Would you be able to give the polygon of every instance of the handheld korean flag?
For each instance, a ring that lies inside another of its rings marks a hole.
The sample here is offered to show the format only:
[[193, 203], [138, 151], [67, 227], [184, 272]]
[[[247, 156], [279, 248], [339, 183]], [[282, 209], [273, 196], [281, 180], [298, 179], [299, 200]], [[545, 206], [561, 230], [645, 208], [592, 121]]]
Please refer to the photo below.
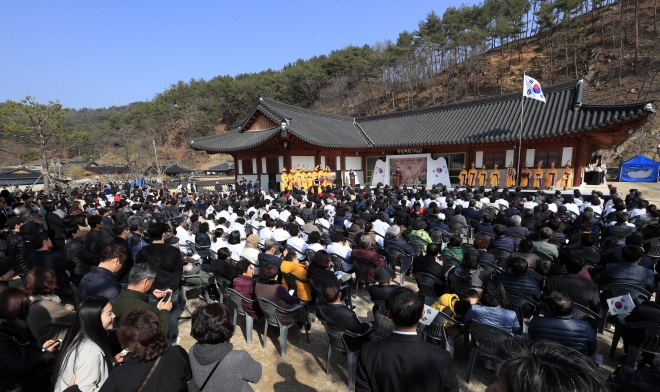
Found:
[[529, 98], [539, 100], [546, 103], [546, 101], [539, 82], [535, 79], [525, 75], [524, 77], [523, 96]]

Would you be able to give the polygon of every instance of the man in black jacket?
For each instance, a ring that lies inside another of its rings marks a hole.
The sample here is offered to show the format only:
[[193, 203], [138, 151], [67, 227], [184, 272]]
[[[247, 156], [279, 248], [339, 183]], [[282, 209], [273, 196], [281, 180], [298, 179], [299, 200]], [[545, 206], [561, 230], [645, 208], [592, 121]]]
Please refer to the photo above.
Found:
[[425, 255], [415, 256], [413, 263], [413, 273], [417, 273], [421, 272], [430, 274], [440, 280], [444, 280], [443, 267], [437, 260], [437, 257], [441, 250], [440, 244], [430, 243], [427, 246]]
[[100, 256], [90, 252], [85, 247], [82, 238], [82, 232], [77, 224], [66, 224], [64, 228], [64, 236], [67, 240], [65, 247], [65, 256], [76, 264], [74, 272], [71, 276], [71, 281], [78, 286], [83, 277], [91, 271], [91, 267], [99, 265], [100, 260]]
[[115, 274], [116, 280], [121, 283], [128, 283], [128, 276], [130, 271], [134, 264], [132, 253], [128, 243], [128, 238], [131, 233], [129, 229], [128, 224], [125, 220], [121, 220], [113, 225], [112, 230], [114, 236], [107, 245], [119, 244], [127, 251], [127, 258], [122, 265], [121, 269]]
[[356, 391], [415, 391], [419, 392], [432, 391], [459, 392], [459, 386], [452, 359], [449, 353], [441, 348], [422, 341], [416, 333], [417, 322], [422, 318], [424, 311], [423, 303], [419, 301], [415, 293], [410, 288], [398, 287], [387, 300], [388, 318], [392, 320], [394, 327], [393, 333], [388, 337], [363, 345], [359, 356], [357, 368]]
[[148, 262], [157, 269], [156, 277], [151, 289], [149, 297], [149, 304], [156, 307], [158, 303], [168, 292], [171, 292], [172, 309], [170, 313], [170, 323], [169, 338], [174, 341], [178, 341], [178, 308], [179, 286], [182, 277], [184, 264], [182, 255], [179, 249], [165, 244], [165, 234], [168, 230], [168, 226], [164, 223], [158, 222], [150, 225], [148, 231], [149, 235], [153, 240], [153, 244], [142, 247], [138, 252], [135, 259], [135, 263]]
[[91, 229], [86, 235], [84, 241], [86, 249], [90, 252], [100, 256], [104, 248], [105, 244], [102, 232], [104, 227], [103, 222], [103, 218], [99, 215], [93, 215], [88, 217], [87, 221]]
[[571, 301], [586, 307], [598, 314], [601, 312], [600, 294], [597, 284], [589, 281], [578, 275], [584, 266], [584, 260], [578, 257], [565, 257], [564, 263], [567, 273], [563, 275], [554, 276], [547, 279], [544, 288], [544, 297], [548, 297], [552, 292], [557, 291], [565, 293]]
[[[340, 287], [337, 281], [327, 280], [323, 285], [322, 291], [323, 301], [319, 301], [316, 307], [316, 314], [319, 319], [331, 324], [339, 329], [344, 330], [358, 334], [362, 334], [368, 331], [371, 326], [370, 323], [360, 322], [355, 312], [342, 303], [342, 295]], [[369, 341], [369, 337], [355, 338], [345, 335], [344, 337], [348, 346], [351, 351], [358, 351], [363, 344]]]
[[37, 249], [28, 259], [28, 267], [31, 269], [39, 267], [52, 269], [55, 272], [57, 285], [55, 292], [61, 299], [62, 303], [66, 304], [75, 305], [75, 299], [73, 291], [70, 284], [70, 278], [66, 271], [73, 273], [76, 266], [74, 262], [67, 259], [60, 253], [52, 251], [52, 243], [46, 232], [38, 232], [31, 237], [30, 241]]

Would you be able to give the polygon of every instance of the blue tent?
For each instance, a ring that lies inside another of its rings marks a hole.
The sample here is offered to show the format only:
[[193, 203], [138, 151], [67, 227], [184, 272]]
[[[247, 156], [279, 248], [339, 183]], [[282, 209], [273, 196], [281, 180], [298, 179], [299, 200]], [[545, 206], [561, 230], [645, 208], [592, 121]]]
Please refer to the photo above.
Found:
[[660, 163], [641, 155], [639, 155], [621, 164], [620, 173], [620, 181], [629, 182], [657, 182], [659, 173]]

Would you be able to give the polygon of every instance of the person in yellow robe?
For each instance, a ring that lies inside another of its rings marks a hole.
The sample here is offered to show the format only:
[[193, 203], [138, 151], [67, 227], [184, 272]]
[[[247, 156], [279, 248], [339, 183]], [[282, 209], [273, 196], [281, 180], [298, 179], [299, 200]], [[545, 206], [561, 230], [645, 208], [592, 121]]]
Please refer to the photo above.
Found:
[[531, 175], [531, 171], [529, 168], [528, 164], [526, 163], [524, 168], [521, 173], [520, 186], [526, 188], [530, 187]]
[[544, 171], [543, 173], [542, 164], [538, 163], [536, 168], [533, 174], [533, 186], [537, 189], [539, 189], [543, 187], [544, 178], [543, 177]]
[[497, 185], [499, 185], [500, 179], [500, 172], [496, 163], [491, 173], [490, 179], [490, 183], [491, 187], [493, 187]]
[[462, 168], [461, 172], [459, 174], [459, 182], [460, 186], [465, 186], [467, 183], [468, 176], [468, 172], [465, 165], [463, 165]]
[[485, 165], [484, 165], [478, 175], [478, 178], [479, 186], [484, 186], [487, 184], [488, 174], [487, 170]]
[[558, 172], [557, 171], [555, 167], [555, 163], [553, 161], [551, 164], [551, 168], [547, 170], [546, 177], [546, 186], [549, 188], [554, 188], [557, 184], [559, 180]]
[[290, 190], [290, 191], [294, 189], [296, 180], [297, 171], [293, 168], [291, 168], [289, 173], [288, 188], [286, 189]]
[[478, 173], [474, 163], [472, 163], [472, 167], [471, 168], [468, 172], [468, 182], [471, 187], [475, 186], [477, 181], [477, 175]]
[[295, 183], [295, 187], [300, 190], [303, 186], [303, 175], [302, 170], [299, 165], [296, 170]]
[[[320, 170], [318, 165], [317, 165], [312, 172], [313, 181], [314, 185], [322, 185], [322, 182], [320, 178], [322, 175], [322, 171]], [[318, 179], [318, 183], [317, 181]]]
[[301, 190], [303, 189], [307, 189], [309, 188], [307, 174], [307, 169], [303, 166], [301, 173]]
[[506, 179], [505, 181], [506, 187], [515, 187], [516, 179], [517, 172], [512, 163], [511, 162], [508, 168], [507, 167]]
[[286, 190], [288, 186], [289, 176], [288, 176], [286, 168], [283, 168], [283, 171], [281, 175], [280, 187], [280, 191], [282, 192]]
[[308, 189], [314, 185], [315, 185], [315, 179], [314, 174], [311, 168], [309, 169], [308, 169], [306, 174], [307, 180], [307, 188], [305, 189]]
[[561, 179], [561, 187], [565, 190], [570, 187], [572, 186], [573, 174], [572, 170], [570, 166], [570, 161], [567, 161], [567, 162], [562, 172]]

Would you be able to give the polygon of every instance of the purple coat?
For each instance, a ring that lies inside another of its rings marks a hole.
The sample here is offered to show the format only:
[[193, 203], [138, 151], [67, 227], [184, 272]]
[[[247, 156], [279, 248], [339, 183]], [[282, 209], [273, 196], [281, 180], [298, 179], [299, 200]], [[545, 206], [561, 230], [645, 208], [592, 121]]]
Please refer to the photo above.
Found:
[[254, 293], [255, 282], [253, 278], [243, 275], [238, 275], [233, 282], [233, 286], [234, 290], [245, 297], [250, 299], [255, 300], [255, 302], [251, 304], [246, 302], [247, 301], [242, 301], [243, 308], [248, 315], [255, 319], [262, 317], [262, 313], [257, 302], [256, 302], [256, 297]]

